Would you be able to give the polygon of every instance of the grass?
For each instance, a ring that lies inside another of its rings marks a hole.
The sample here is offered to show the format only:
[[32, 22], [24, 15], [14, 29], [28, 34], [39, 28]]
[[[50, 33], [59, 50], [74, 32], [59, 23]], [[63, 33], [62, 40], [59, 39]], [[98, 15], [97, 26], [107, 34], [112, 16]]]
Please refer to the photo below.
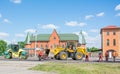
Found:
[[30, 68], [30, 70], [44, 71], [47, 72], [54, 72], [58, 74], [120, 74], [120, 63], [54, 63], [56, 62], [52, 63], [54, 62], [50, 63], [40, 64], [34, 67]]

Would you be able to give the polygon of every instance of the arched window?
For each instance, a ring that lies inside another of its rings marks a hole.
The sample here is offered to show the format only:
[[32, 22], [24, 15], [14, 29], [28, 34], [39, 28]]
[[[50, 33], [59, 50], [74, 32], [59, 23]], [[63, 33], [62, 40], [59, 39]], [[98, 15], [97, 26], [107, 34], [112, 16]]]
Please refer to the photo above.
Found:
[[54, 42], [54, 48], [56, 48], [56, 44]]
[[106, 32], [107, 35], [109, 35], [109, 32]]
[[51, 44], [51, 48], [52, 50], [52, 46]]
[[107, 39], [107, 46], [109, 46], [109, 39]]
[[64, 48], [64, 44], [63, 43], [62, 48]]
[[117, 40], [113, 39], [113, 45], [116, 46], [116, 41]]
[[48, 45], [46, 43], [46, 49], [48, 49]]
[[41, 44], [40, 48], [43, 48], [43, 45]]
[[116, 32], [113, 32], [113, 35], [116, 35]]
[[54, 37], [54, 40], [56, 40], [56, 37]]

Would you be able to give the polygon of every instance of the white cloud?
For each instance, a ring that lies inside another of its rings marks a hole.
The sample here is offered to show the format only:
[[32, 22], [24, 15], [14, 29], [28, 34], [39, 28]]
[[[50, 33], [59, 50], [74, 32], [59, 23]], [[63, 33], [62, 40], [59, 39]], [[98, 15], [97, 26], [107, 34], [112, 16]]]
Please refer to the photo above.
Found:
[[115, 8], [116, 12], [118, 10], [120, 10], [120, 4], [118, 4]]
[[69, 21], [71, 22], [66, 22], [66, 25], [69, 26], [77, 26], [78, 25], [77, 21]]
[[[85, 38], [87, 45], [85, 46], [90, 47], [95, 47], [100, 48], [101, 46], [101, 36], [99, 35], [97, 35], [93, 37], [88, 35], [89, 34], [85, 31], [82, 31], [83, 34]], [[75, 34], [79, 36], [79, 41], [81, 44], [81, 35], [79, 33], [81, 32], [74, 32]]]
[[31, 33], [35, 33], [37, 31], [34, 29], [28, 29], [24, 31], [26, 32], [24, 33], [29, 33], [27, 32]]
[[79, 35], [80, 32], [73, 32], [74, 34]]
[[102, 12], [95, 15], [99, 17], [101, 16], [104, 16], [104, 12]]
[[45, 29], [57, 29], [59, 27], [53, 24], [48, 24], [46, 25], [42, 25], [42, 28]]
[[86, 31], [82, 31], [82, 32], [84, 36], [88, 36], [88, 33]]
[[94, 17], [93, 15], [87, 15], [86, 14], [85, 19], [88, 20]]
[[0, 38], [2, 38], [9, 37], [9, 34], [4, 32], [0, 32]]
[[78, 24], [78, 25], [82, 27], [88, 24], [82, 22]]
[[0, 12], [0, 17], [1, 19], [2, 15]]
[[82, 27], [88, 24], [82, 22], [78, 23], [77, 21], [69, 21], [71, 22], [66, 22], [65, 25], [74, 27], [75, 26], [80, 26]]
[[91, 29], [90, 32], [95, 32], [93, 33], [98, 32], [100, 31], [97, 29]]
[[[82, 31], [82, 32], [84, 36], [88, 36], [88, 33], [84, 31]], [[80, 32], [73, 32], [74, 34], [79, 35], [80, 35]]]
[[117, 14], [116, 15], [116, 16], [120, 16], [120, 13], [119, 13]]
[[25, 35], [23, 34], [15, 34], [16, 37], [25, 37]]
[[101, 37], [102, 36], [98, 35], [93, 37], [91, 36], [86, 36], [85, 39], [86, 37], [87, 47], [94, 47], [101, 48]]
[[5, 42], [7, 42], [7, 44], [11, 44], [11, 41], [7, 40], [4, 39]]
[[21, 0], [9, 0], [12, 2], [16, 4], [19, 4], [23, 1]]
[[8, 19], [4, 19], [3, 22], [11, 24], [9, 23], [11, 23]]

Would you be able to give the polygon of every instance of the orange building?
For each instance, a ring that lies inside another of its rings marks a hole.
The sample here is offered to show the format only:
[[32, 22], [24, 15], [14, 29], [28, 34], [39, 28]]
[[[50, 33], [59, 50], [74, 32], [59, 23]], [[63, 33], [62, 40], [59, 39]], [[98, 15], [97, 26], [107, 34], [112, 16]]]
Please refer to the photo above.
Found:
[[[29, 49], [27, 48], [32, 49], [28, 51], [32, 54], [33, 53], [34, 55], [34, 50], [35, 48], [39, 48], [48, 49], [46, 48], [50, 49], [53, 49], [58, 45], [64, 48], [65, 46], [66, 48], [67, 43], [70, 42], [75, 43], [73, 44], [77, 45], [79, 41], [79, 36], [75, 34], [58, 34], [54, 28], [54, 32], [53, 30], [52, 34], [39, 34], [36, 36], [30, 35], [28, 32], [25, 42], [26, 43], [25, 48]], [[85, 43], [81, 43], [84, 45], [85, 45]]]
[[112, 26], [109, 26], [102, 28], [100, 34], [101, 32], [101, 46], [103, 50], [103, 56], [105, 56], [105, 52], [108, 52], [109, 56], [109, 58], [112, 58], [112, 54], [115, 50], [117, 53], [119, 57], [120, 55], [120, 27]]

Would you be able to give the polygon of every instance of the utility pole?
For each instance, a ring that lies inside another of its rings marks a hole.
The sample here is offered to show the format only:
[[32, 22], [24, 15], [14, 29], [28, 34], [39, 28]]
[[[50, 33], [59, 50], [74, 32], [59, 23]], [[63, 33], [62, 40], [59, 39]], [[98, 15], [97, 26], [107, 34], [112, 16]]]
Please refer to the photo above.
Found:
[[35, 32], [35, 55], [36, 57], [36, 53], [37, 45], [37, 29]]

